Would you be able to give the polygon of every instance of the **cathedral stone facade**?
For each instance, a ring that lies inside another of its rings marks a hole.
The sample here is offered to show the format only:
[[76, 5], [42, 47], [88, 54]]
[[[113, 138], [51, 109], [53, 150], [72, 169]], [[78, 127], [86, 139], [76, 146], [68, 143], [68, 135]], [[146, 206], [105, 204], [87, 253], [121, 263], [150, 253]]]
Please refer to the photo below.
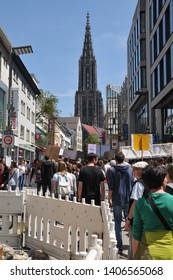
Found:
[[91, 35], [90, 28], [90, 18], [88, 12], [87, 17], [86, 28], [84, 42], [83, 51], [79, 61], [79, 74], [78, 91], [76, 91], [75, 100], [75, 116], [80, 116], [82, 123], [99, 127], [104, 128], [104, 113], [102, 93], [97, 89], [97, 66], [95, 57], [93, 51]]

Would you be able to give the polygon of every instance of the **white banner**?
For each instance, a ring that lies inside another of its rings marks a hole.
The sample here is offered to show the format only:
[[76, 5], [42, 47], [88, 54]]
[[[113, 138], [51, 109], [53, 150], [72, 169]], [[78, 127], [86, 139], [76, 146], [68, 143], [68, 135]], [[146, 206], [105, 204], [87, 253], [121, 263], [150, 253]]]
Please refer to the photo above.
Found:
[[88, 154], [91, 153], [95, 153], [96, 155], [97, 149], [97, 144], [88, 144]]

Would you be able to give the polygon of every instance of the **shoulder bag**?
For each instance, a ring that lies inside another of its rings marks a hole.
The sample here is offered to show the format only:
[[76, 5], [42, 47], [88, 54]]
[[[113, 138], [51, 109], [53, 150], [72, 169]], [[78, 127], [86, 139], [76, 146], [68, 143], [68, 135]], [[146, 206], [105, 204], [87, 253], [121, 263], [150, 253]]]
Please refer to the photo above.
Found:
[[156, 214], [164, 226], [166, 230], [170, 230], [172, 231], [171, 227], [169, 225], [165, 219], [160, 212], [158, 208], [154, 202], [151, 197], [147, 196], [145, 197], [147, 201], [153, 209]]

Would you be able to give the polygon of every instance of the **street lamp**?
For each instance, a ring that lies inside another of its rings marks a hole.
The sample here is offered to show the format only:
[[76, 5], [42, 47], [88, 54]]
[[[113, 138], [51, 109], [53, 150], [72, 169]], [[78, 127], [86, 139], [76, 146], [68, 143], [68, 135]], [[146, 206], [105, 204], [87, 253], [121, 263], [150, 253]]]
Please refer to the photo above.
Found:
[[[22, 54], [26, 54], [33, 53], [33, 50], [31, 46], [29, 44], [28, 46], [12, 47], [10, 48], [9, 61], [9, 78], [8, 95], [8, 102], [7, 106], [8, 114], [8, 129], [6, 130], [11, 130], [11, 117], [15, 108], [14, 109], [13, 104], [11, 104], [11, 98], [12, 80], [12, 64], [13, 66], [12, 60], [13, 56], [17, 56]], [[8, 151], [10, 154], [10, 147]]]
[[26, 46], [16, 47], [12, 48], [12, 52], [16, 55], [26, 54], [33, 53], [33, 51], [32, 46], [28, 45], [30, 46]]

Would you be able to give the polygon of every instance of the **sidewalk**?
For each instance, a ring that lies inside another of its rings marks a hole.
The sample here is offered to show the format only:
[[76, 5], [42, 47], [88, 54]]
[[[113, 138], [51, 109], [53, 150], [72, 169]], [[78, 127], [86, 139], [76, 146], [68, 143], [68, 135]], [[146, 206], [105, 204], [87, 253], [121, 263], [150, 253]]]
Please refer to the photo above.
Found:
[[123, 245], [123, 251], [121, 255], [119, 255], [119, 259], [121, 260], [125, 259], [123, 260], [126, 260], [128, 256], [128, 254], [129, 241], [128, 232], [126, 231], [124, 231], [125, 222], [123, 220], [122, 225], [122, 229]]

